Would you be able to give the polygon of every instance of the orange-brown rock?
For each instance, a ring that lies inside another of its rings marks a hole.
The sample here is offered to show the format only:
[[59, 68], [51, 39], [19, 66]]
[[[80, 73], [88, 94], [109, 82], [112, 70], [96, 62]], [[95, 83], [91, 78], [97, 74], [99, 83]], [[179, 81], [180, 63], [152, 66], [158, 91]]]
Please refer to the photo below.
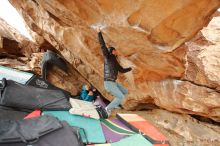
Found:
[[[216, 11], [216, 9], [213, 9], [213, 5], [216, 8], [220, 7], [219, 6], [219, 1], [217, 0], [198, 0], [190, 1], [192, 0], [187, 0], [182, 3], [179, 1], [175, 1], [169, 0], [170, 4], [168, 9], [170, 9], [170, 6], [175, 6], [174, 11], [174, 13], [168, 14], [168, 17], [167, 17], [158, 23], [151, 31], [150, 39], [157, 43], [161, 43], [159, 44], [171, 46], [171, 49], [174, 49], [181, 44], [190, 39], [205, 25], [207, 25], [210, 20], [208, 16]], [[184, 5], [181, 7], [180, 3]], [[161, 13], [157, 14], [161, 16]]]
[[164, 81], [156, 82], [149, 82], [144, 86], [141, 87], [147, 92], [144, 94], [136, 93], [140, 97], [136, 97], [132, 96], [126, 100], [124, 106], [129, 109], [139, 105], [139, 103], [148, 103], [153, 101], [156, 105], [160, 106], [168, 110], [182, 113], [195, 114], [211, 118], [217, 121], [219, 121], [220, 109], [220, 103], [219, 92], [216, 91], [208, 88], [195, 85], [187, 81], [173, 80], [162, 80]]
[[29, 56], [33, 53], [39, 52], [38, 45], [37, 45], [32, 42], [18, 31], [18, 30], [11, 26], [4, 20], [1, 17], [0, 20], [0, 34], [2, 37], [0, 42], [2, 43], [2, 47], [0, 47], [0, 53], [7, 52], [5, 53], [13, 54], [19, 56]]
[[1, 35], [0, 37], [0, 49], [4, 48], [3, 47], [3, 39]]
[[0, 28], [0, 32], [1, 36], [6, 38], [11, 39], [18, 41], [22, 41], [24, 38], [24, 36], [21, 36], [21, 35], [16, 29], [9, 25], [6, 21], [1, 18], [0, 19], [0, 25], [1, 23]]
[[216, 91], [220, 91], [220, 76], [219, 78], [220, 70], [220, 60], [219, 62], [220, 54], [219, 50], [220, 46], [220, 17], [214, 17], [208, 26], [204, 28], [201, 32], [201, 34], [196, 37], [197, 38], [187, 43], [186, 44], [188, 50], [187, 57], [186, 72], [184, 76], [184, 79], [191, 81], [197, 84], [212, 88], [218, 90]]
[[[33, 35], [37, 43], [44, 39], [48, 42], [62, 54], [72, 67], [76, 68], [79, 73], [91, 83], [108, 99], [113, 98], [105, 92], [103, 85], [103, 56], [98, 43], [96, 28], [101, 27], [105, 38], [108, 45], [114, 46], [122, 55], [119, 59], [121, 63], [124, 67], [133, 66], [133, 71], [119, 77], [119, 81], [129, 89], [130, 93], [126, 98], [123, 105], [127, 109], [133, 109], [140, 104], [153, 103], [169, 110], [174, 111], [200, 115], [210, 117], [220, 122], [220, 116], [219, 109], [220, 105], [218, 100], [220, 95], [216, 90], [205, 87], [186, 81], [181, 81], [185, 75], [185, 62], [187, 65], [187, 60], [185, 60], [186, 49], [182, 46], [177, 49], [177, 47], [190, 39], [210, 21], [212, 15], [220, 5], [220, 0], [159, 0], [156, 2], [152, 0], [138, 0], [120, 1], [114, 0], [110, 1], [106, 0], [90, 0], [86, 1], [70, 0], [37, 0], [33, 1], [29, 0], [9, 0], [23, 16], [30, 29], [37, 34], [37, 38]], [[211, 100], [207, 105], [207, 99]]]
[[[78, 72], [73, 69], [69, 68], [67, 73], [54, 66], [48, 66], [48, 70], [47, 71], [48, 75], [47, 76], [47, 80], [51, 83], [61, 88], [70, 92], [73, 96], [77, 95], [79, 91], [84, 83], [87, 83], [87, 81], [83, 78], [81, 76]], [[7, 54], [1, 54], [0, 57], [0, 65], [1, 65], [12, 68], [25, 71], [31, 71], [40, 76], [41, 74], [41, 63], [43, 55], [43, 53], [33, 53], [30, 58], [24, 57], [18, 57], [13, 55]]]
[[8, 24], [1, 18], [0, 19], [0, 25], [1, 23], [0, 28], [0, 53], [7, 52], [11, 54], [21, 55], [20, 50], [19, 43], [17, 42], [21, 42], [24, 38], [19, 32]]

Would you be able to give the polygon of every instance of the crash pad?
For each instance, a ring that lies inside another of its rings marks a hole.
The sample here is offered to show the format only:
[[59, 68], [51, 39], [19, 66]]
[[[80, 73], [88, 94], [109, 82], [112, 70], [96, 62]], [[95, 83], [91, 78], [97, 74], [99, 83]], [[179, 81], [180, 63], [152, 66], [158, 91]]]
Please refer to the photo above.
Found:
[[170, 146], [167, 144], [153, 144], [153, 146]]
[[117, 142], [104, 144], [86, 145], [89, 146], [154, 146], [151, 143], [140, 134], [135, 134], [133, 135], [128, 137], [121, 140]]
[[57, 117], [59, 120], [63, 120], [68, 122], [71, 126], [73, 126], [81, 128], [80, 134], [82, 138], [84, 143], [105, 143], [106, 141], [104, 135], [102, 131], [102, 129], [100, 121], [95, 119], [83, 117], [78, 115], [73, 115], [71, 114], [67, 111], [43, 111], [43, 115], [49, 115]]
[[105, 144], [99, 144], [89, 145], [85, 145], [88, 146], [111, 146], [111, 144], [107, 143]]
[[120, 141], [112, 143], [101, 144], [89, 145], [86, 146], [154, 146], [151, 143], [140, 134], [135, 134], [131, 136], [130, 136], [120, 140]]
[[149, 122], [145, 119], [136, 114], [116, 114], [117, 118], [120, 120], [130, 128], [135, 131], [140, 133], [153, 144], [164, 144], [164, 146], [169, 145], [169, 142], [167, 138], [155, 127]]
[[3, 66], [0, 66], [0, 81], [2, 78], [6, 78], [8, 80], [13, 80], [22, 84], [26, 84], [28, 80], [30, 80], [34, 75], [34, 74], [22, 71], [17, 70]]
[[133, 135], [129, 137], [123, 139], [118, 142], [112, 143], [111, 146], [153, 146], [151, 143], [140, 134], [137, 134]]
[[113, 120], [106, 119], [102, 119], [101, 122], [103, 132], [107, 142], [112, 143], [112, 142], [116, 142], [122, 139], [131, 135], [135, 134], [134, 132], [121, 122], [117, 119], [111, 119]]

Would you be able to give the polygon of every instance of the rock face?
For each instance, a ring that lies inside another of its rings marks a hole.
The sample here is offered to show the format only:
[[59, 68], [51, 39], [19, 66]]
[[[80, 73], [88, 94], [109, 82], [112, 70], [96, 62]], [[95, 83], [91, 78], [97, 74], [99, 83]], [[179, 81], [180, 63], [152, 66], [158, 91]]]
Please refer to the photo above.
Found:
[[0, 48], [3, 48], [3, 39], [0, 35]]
[[29, 56], [33, 53], [39, 52], [39, 49], [41, 45], [41, 43], [36, 44], [31, 41], [23, 35], [17, 30], [13, 27], [9, 25], [6, 21], [1, 18], [0, 19], [0, 33], [1, 39], [0, 44], [0, 53], [7, 53], [12, 54], [18, 56]]
[[[214, 52], [208, 50], [204, 51], [199, 49], [203, 48], [196, 44], [197, 48], [193, 47], [189, 42], [184, 45], [182, 44], [189, 40], [211, 20], [213, 14], [220, 5], [219, 0], [149, 0], [130, 0], [126, 1], [108, 0], [89, 0], [85, 1], [67, 0], [9, 0], [12, 4], [23, 16], [27, 24], [30, 28], [32, 37], [36, 40], [34, 46], [42, 46], [43, 42], [47, 42], [64, 56], [72, 68], [74, 68], [85, 78], [99, 90], [107, 99], [111, 100], [112, 96], [105, 91], [103, 85], [103, 56], [97, 38], [97, 33], [96, 28], [101, 27], [105, 39], [108, 46], [114, 46], [121, 54], [119, 60], [124, 67], [132, 66], [132, 72], [119, 76], [118, 81], [128, 88], [129, 94], [125, 99], [123, 103], [124, 108], [129, 109], [136, 109], [138, 106], [152, 103], [168, 110], [191, 114], [196, 114], [211, 118], [220, 122], [220, 95], [217, 89], [220, 83], [217, 76], [218, 71], [212, 66], [220, 66], [218, 62], [212, 63], [218, 58], [212, 56]], [[207, 61], [206, 57], [211, 58], [208, 66], [204, 65]], [[27, 51], [25, 57], [32, 52]], [[206, 42], [210, 45], [209, 41]]]
[[11, 39], [18, 41], [19, 41], [21, 42], [24, 38], [24, 36], [21, 36], [21, 35], [16, 29], [9, 25], [6, 21], [1, 18], [0, 19], [0, 25], [1, 23], [0, 28], [0, 32], [1, 36], [6, 38]]
[[208, 26], [209, 27], [205, 27], [201, 32], [201, 35], [197, 35], [199, 36], [192, 41], [187, 43], [186, 44], [188, 49], [187, 58], [186, 72], [184, 77], [187, 81], [188, 80], [192, 81], [198, 84], [206, 86], [211, 87], [219, 91], [220, 89], [219, 82], [220, 84], [220, 76], [219, 78], [220, 70], [220, 59], [219, 61], [220, 54], [219, 50], [220, 46], [220, 17], [214, 17]]
[[[63, 89], [68, 91], [73, 95], [77, 95], [83, 84], [88, 82], [75, 70], [71, 70], [67, 73], [54, 66], [50, 66], [47, 71], [47, 80], [51, 82], [53, 84]], [[14, 55], [4, 54], [0, 54], [0, 65], [1, 65], [12, 68], [25, 71], [32, 71], [36, 73], [37, 75], [41, 75], [41, 67], [40, 69], [41, 62], [43, 55], [43, 53], [33, 53], [32, 52], [31, 57], [18, 57]]]
[[17, 55], [21, 54], [20, 52], [19, 43], [17, 42], [22, 42], [22, 41], [24, 38], [19, 32], [8, 24], [2, 19], [0, 17], [0, 25], [1, 23], [0, 28], [0, 53], [6, 52], [11, 54], [15, 54]]

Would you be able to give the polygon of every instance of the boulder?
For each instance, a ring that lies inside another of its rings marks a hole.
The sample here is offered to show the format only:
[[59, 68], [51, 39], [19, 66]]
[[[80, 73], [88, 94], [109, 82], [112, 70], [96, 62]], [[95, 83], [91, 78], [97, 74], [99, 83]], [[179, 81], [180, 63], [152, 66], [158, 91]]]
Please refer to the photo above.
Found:
[[[220, 122], [220, 115], [219, 111], [220, 105], [219, 101], [220, 97], [219, 91], [215, 88], [219, 86], [218, 78], [211, 76], [217, 73], [213, 67], [219, 65], [211, 63], [206, 67], [202, 67], [205, 63], [204, 57], [208, 53], [213, 63], [217, 57], [212, 58], [213, 52], [208, 51], [205, 53], [203, 50], [199, 55], [187, 46], [191, 42], [183, 44], [191, 39], [211, 20], [212, 16], [220, 5], [220, 0], [186, 0], [182, 1], [176, 0], [160, 0], [156, 1], [150, 0], [131, 0], [127, 1], [107, 0], [90, 0], [86, 1], [68, 0], [10, 0], [11, 4], [21, 13], [30, 30], [30, 33], [35, 41], [35, 45], [39, 47], [42, 42], [47, 42], [63, 56], [72, 68], [76, 69], [82, 77], [86, 79], [98, 89], [108, 100], [112, 100], [112, 96], [105, 91], [103, 85], [103, 57], [97, 37], [97, 28], [101, 28], [108, 46], [113, 46], [118, 50], [121, 55], [118, 59], [123, 67], [133, 67], [132, 71], [118, 77], [118, 81], [128, 88], [129, 94], [125, 99], [122, 106], [127, 109], [135, 109], [141, 105], [151, 103], [168, 110], [184, 113], [202, 115]], [[195, 69], [200, 67], [203, 72], [199, 75]], [[205, 73], [211, 71], [210, 77]], [[196, 64], [195, 68], [189, 67]], [[27, 50], [26, 56], [29, 54]]]

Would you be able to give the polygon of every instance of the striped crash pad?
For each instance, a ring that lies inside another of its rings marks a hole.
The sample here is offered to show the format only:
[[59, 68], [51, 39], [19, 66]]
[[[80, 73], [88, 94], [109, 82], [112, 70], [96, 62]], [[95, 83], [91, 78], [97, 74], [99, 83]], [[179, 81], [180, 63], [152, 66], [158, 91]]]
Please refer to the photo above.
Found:
[[131, 135], [136, 134], [132, 131], [125, 125], [121, 122], [119, 121], [121, 120], [115, 119], [110, 120], [108, 119], [101, 119], [101, 123], [103, 132], [105, 136], [107, 143], [117, 142], [118, 141], [122, 139]]
[[[59, 120], [63, 120], [68, 122], [71, 126], [73, 126], [77, 127], [82, 128], [80, 131], [80, 134], [82, 138], [84, 143], [105, 143], [106, 141], [104, 135], [102, 131], [102, 129], [100, 121], [95, 119], [82, 117], [83, 116], [73, 115], [71, 114], [67, 111], [43, 111], [43, 115], [49, 115], [57, 117]], [[85, 130], [82, 130], [83, 128]]]
[[123, 139], [117, 142], [113, 143], [104, 144], [88, 145], [86, 146], [154, 146], [151, 143], [140, 134], [137, 134], [133, 135], [129, 137]]
[[143, 118], [136, 114], [118, 114], [115, 116], [130, 128], [134, 131], [137, 132], [141, 133], [144, 137], [150, 141], [154, 146], [167, 146], [169, 145], [169, 141], [168, 140], [163, 134], [158, 131], [156, 127], [155, 127], [149, 122]]
[[2, 66], [0, 66], [0, 80], [2, 80], [2, 78], [6, 78], [8, 80], [13, 80], [22, 84], [26, 84], [28, 80], [30, 80], [34, 75], [34, 74], [22, 71], [17, 70]]

